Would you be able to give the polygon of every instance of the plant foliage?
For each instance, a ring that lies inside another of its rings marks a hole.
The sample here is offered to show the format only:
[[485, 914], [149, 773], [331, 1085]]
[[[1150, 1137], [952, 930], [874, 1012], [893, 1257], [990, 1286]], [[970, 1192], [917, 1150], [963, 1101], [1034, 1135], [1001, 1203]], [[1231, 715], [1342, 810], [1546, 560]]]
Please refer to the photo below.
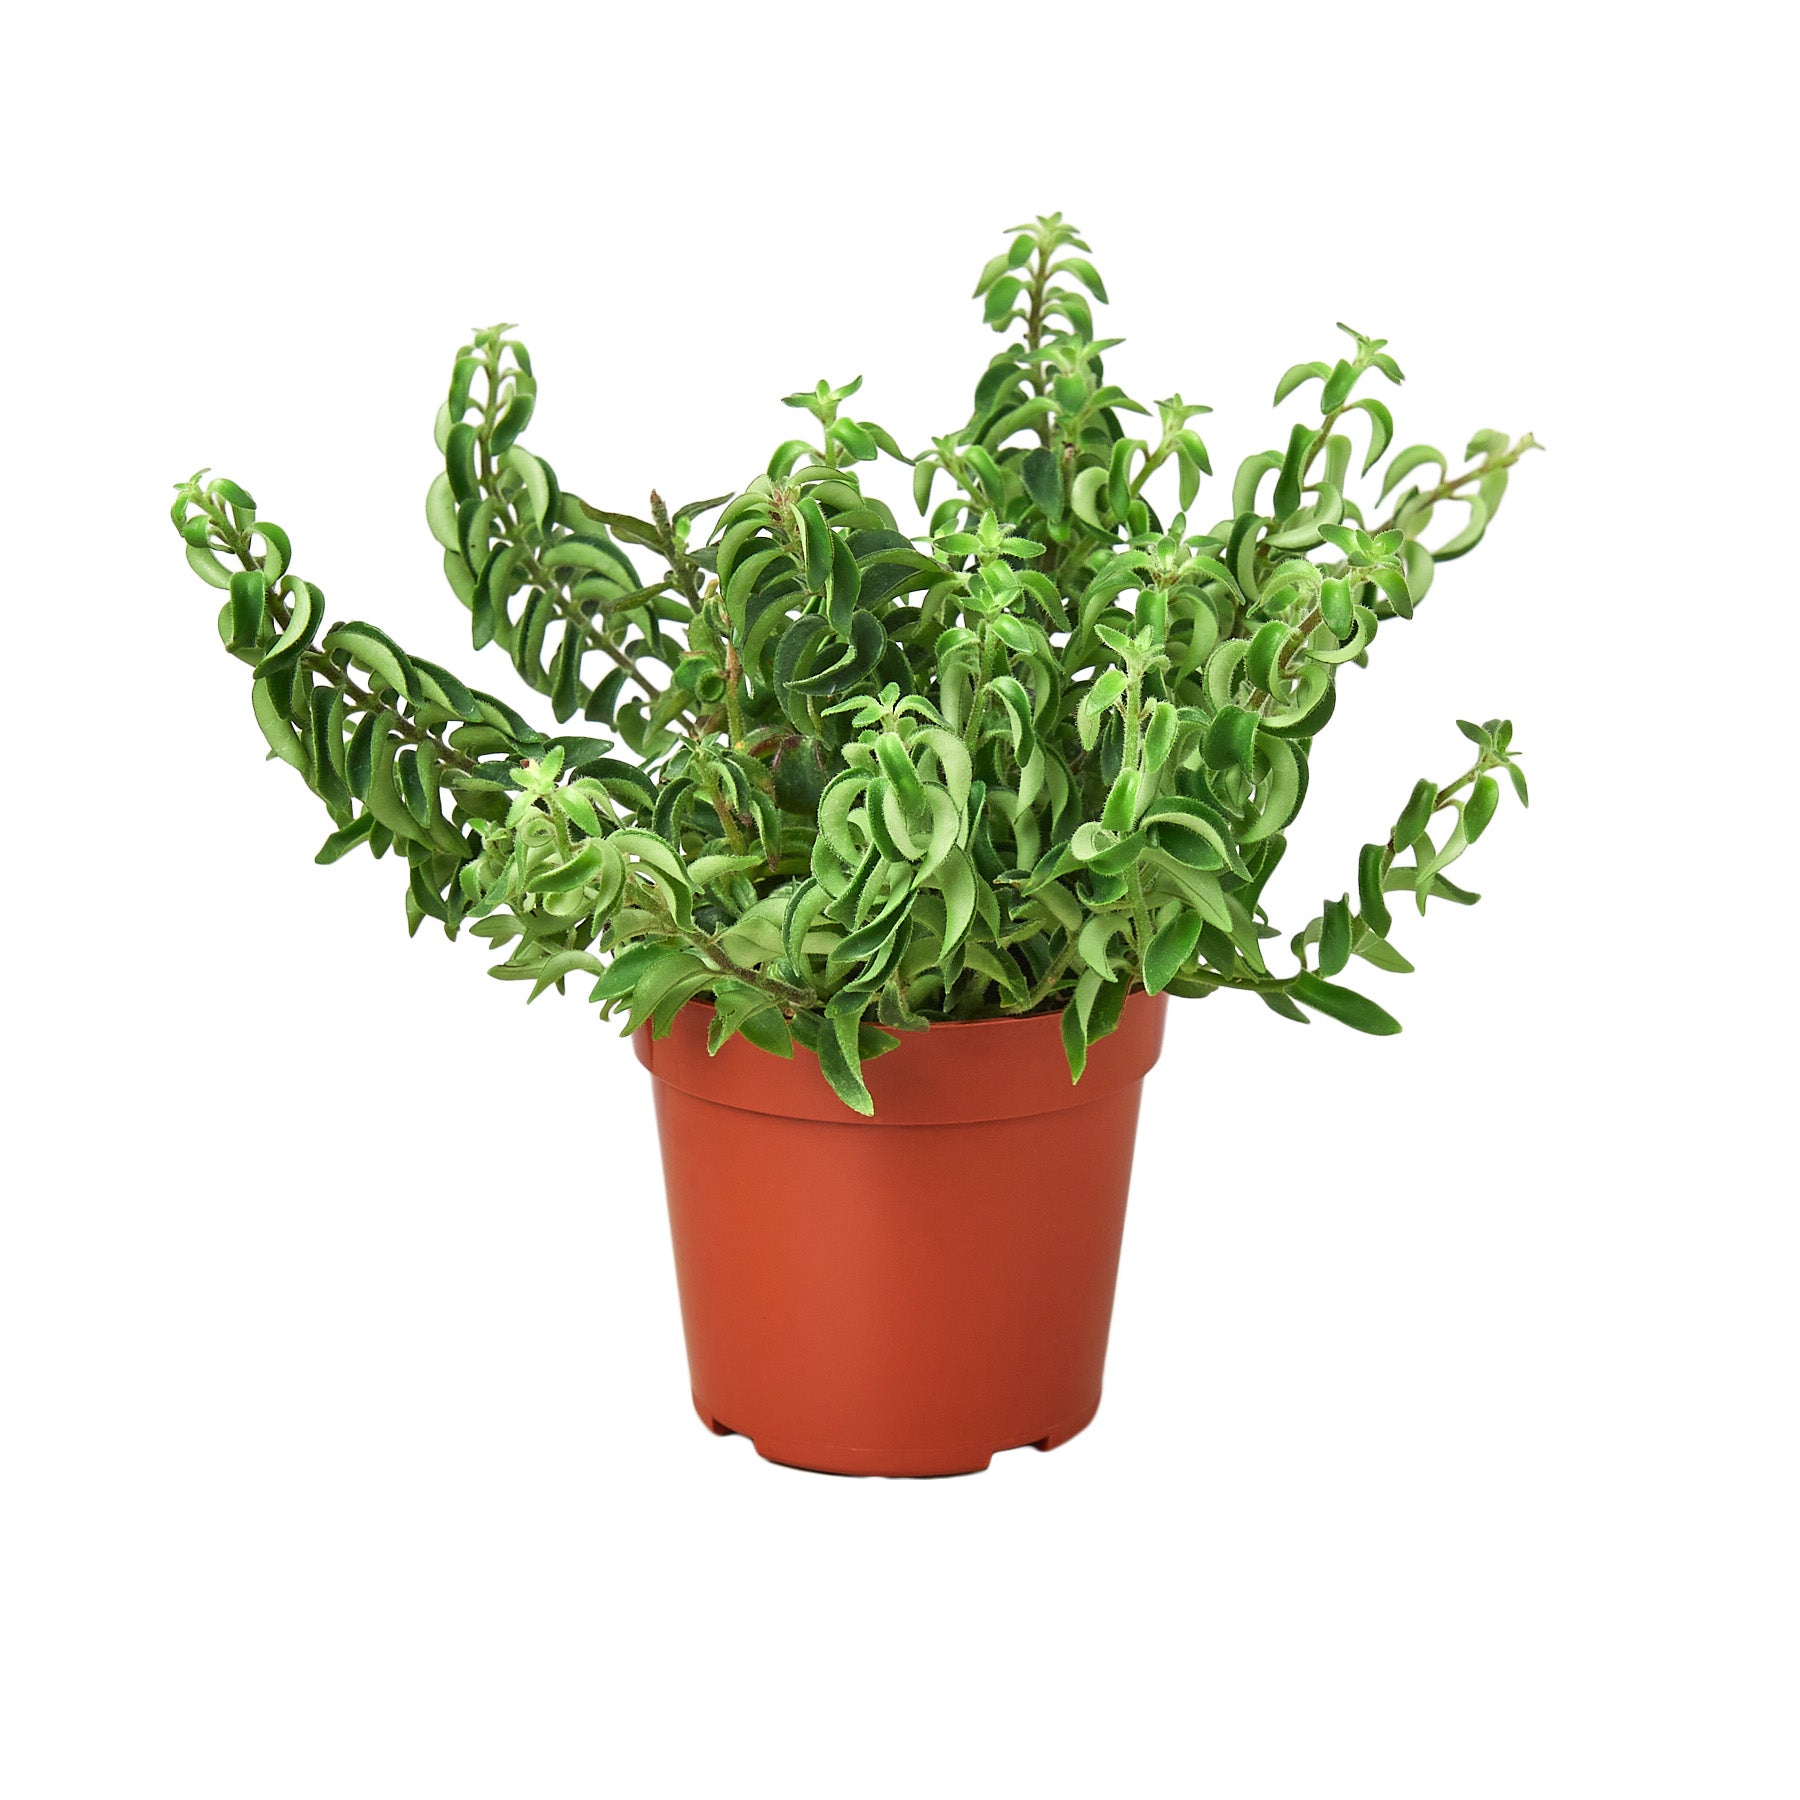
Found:
[[[1314, 1011], [1369, 1033], [1398, 1031], [1393, 1018], [1337, 979], [1354, 956], [1390, 972], [1412, 967], [1392, 943], [1390, 896], [1472, 903], [1447, 872], [1493, 819], [1502, 774], [1525, 801], [1510, 722], [1462, 723], [1474, 761], [1443, 785], [1420, 780], [1389, 830], [1362, 848], [1354, 883], [1293, 937], [1294, 970], [1271, 968], [1263, 894], [1306, 795], [1309, 762], [1346, 664], [1366, 665], [1381, 627], [1414, 616], [1438, 568], [1479, 544], [1531, 439], [1479, 431], [1459, 468], [1429, 444], [1398, 449], [1383, 389], [1403, 378], [1384, 341], [1349, 329], [1343, 356], [1294, 365], [1275, 386], [1276, 404], [1315, 383], [1318, 413], [1239, 466], [1216, 524], [1191, 523], [1212, 459], [1180, 393], [1146, 408], [1109, 381], [1092, 311], [1106, 291], [1073, 227], [1054, 214], [1017, 230], [975, 287], [985, 320], [1004, 341], [977, 380], [970, 418], [913, 457], [851, 406], [859, 380], [787, 396], [806, 421], [741, 491], [637, 516], [590, 505], [523, 443], [538, 391], [529, 354], [504, 325], [480, 331], [457, 354], [435, 434], [445, 462], [425, 506], [472, 635], [543, 697], [552, 732], [362, 621], [327, 624], [323, 593], [292, 570], [289, 540], [231, 480], [183, 482], [172, 514], [195, 570], [222, 593], [219, 635], [252, 672], [252, 706], [271, 753], [305, 778], [333, 819], [320, 862], [362, 845], [406, 863], [408, 923], [470, 929], [506, 954], [492, 973], [540, 992], [586, 976], [603, 1013], [664, 1032], [683, 1003], [711, 1002], [713, 1049], [737, 1034], [774, 1055], [811, 1052], [846, 1105], [870, 1111], [861, 1063], [930, 1021], [1059, 1011], [1073, 1075], [1136, 987], [1194, 997], [1240, 988], [1301, 1023]], [[882, 457], [909, 464], [924, 532], [906, 532], [860, 477]]]

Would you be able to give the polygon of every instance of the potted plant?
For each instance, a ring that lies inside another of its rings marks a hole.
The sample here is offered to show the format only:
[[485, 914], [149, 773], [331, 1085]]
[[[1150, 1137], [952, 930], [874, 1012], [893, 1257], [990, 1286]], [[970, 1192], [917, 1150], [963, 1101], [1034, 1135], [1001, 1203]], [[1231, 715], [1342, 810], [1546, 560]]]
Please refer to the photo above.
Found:
[[[1210, 454], [1180, 393], [1146, 408], [1109, 380], [1091, 309], [1107, 295], [1076, 231], [1055, 214], [1016, 230], [975, 287], [1000, 346], [978, 378], [969, 421], [910, 457], [883, 428], [848, 411], [858, 380], [786, 397], [809, 420], [740, 491], [635, 516], [580, 499], [523, 440], [538, 391], [529, 354], [504, 325], [480, 332], [455, 356], [425, 513], [478, 650], [491, 645], [548, 705], [550, 730], [363, 622], [326, 623], [321, 592], [293, 570], [288, 539], [231, 480], [182, 482], [172, 515], [196, 572], [223, 592], [219, 635], [252, 672], [252, 708], [272, 754], [303, 776], [333, 820], [319, 862], [363, 846], [406, 867], [406, 916], [484, 937], [531, 998], [581, 979], [653, 1075], [696, 1407], [714, 1430], [746, 1432], [769, 1458], [832, 1471], [925, 1474], [981, 1469], [996, 1449], [1066, 1440], [1097, 1407], [1141, 1083], [1159, 1050], [1166, 999], [1241, 990], [1296, 1023], [1314, 1013], [1376, 1035], [1400, 1026], [1339, 978], [1352, 959], [1403, 973], [1390, 897], [1472, 903], [1449, 870], [1492, 821], [1503, 775], [1526, 800], [1508, 721], [1461, 722], [1473, 760], [1442, 785], [1423, 779], [1277, 966], [1262, 897], [1305, 796], [1309, 761], [1346, 665], [1366, 666], [1380, 628], [1413, 617], [1441, 565], [1476, 547], [1531, 439], [1479, 431], [1460, 466], [1427, 444], [1397, 450], [1384, 390], [1403, 378], [1383, 340], [1348, 329], [1345, 354], [1288, 369], [1275, 402], [1317, 382], [1318, 413], [1239, 465], [1227, 498], [1201, 503]], [[861, 475], [884, 458], [907, 466], [923, 530], [906, 531]]]

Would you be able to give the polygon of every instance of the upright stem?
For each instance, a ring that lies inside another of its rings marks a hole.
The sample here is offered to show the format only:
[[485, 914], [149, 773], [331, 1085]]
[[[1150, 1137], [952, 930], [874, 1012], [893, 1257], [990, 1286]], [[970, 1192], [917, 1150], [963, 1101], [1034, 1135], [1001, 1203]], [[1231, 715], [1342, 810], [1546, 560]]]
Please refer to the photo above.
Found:
[[1320, 453], [1328, 442], [1336, 423], [1347, 408], [1340, 407], [1330, 411], [1324, 416], [1320, 429], [1310, 443], [1302, 465], [1301, 477], [1303, 482]]
[[1132, 915], [1140, 965], [1149, 948], [1152, 937], [1149, 913], [1138, 868], [1135, 863], [1127, 873], [1127, 885], [1132, 907]]
[[[1035, 264], [1029, 285], [1030, 297], [1026, 321], [1026, 345], [1031, 358], [1030, 379], [1035, 397], [1042, 397], [1048, 385], [1043, 373], [1043, 365], [1037, 354], [1041, 345], [1045, 321], [1044, 306], [1049, 279], [1050, 251], [1041, 242], [1035, 254]], [[1048, 447], [1051, 442], [1051, 430], [1048, 418], [1040, 418], [1036, 425], [1041, 445]]]
[[559, 616], [569, 625], [579, 625], [587, 641], [629, 674], [652, 704], [661, 697], [663, 690], [605, 629], [582, 617], [567, 603], [561, 587], [543, 567], [537, 553], [524, 544], [522, 520], [500, 488], [498, 462], [490, 455], [489, 440], [497, 419], [503, 345], [498, 337], [484, 350], [485, 390], [483, 402], [483, 426], [477, 438], [479, 485], [494, 501], [508, 540], [523, 552], [528, 580], [549, 595]]
[[727, 636], [724, 643], [726, 662], [726, 696], [728, 735], [732, 749], [742, 749], [744, 736], [744, 725], [741, 696], [742, 678], [742, 664], [735, 643]]

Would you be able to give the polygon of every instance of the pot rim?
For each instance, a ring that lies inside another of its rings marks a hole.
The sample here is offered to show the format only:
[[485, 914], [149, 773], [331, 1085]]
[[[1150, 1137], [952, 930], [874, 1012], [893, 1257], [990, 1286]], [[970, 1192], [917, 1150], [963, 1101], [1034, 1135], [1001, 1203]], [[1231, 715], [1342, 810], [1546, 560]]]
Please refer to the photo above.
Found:
[[[839, 1100], [819, 1071], [815, 1057], [799, 1046], [791, 1059], [779, 1058], [735, 1037], [711, 1057], [705, 1045], [713, 1007], [694, 1000], [680, 1008], [667, 1036], [654, 1041], [646, 1024], [633, 1037], [634, 1052], [656, 1081], [713, 1104], [779, 1117], [866, 1128], [970, 1124], [1083, 1108], [1141, 1080], [1160, 1055], [1168, 997], [1138, 991], [1129, 996], [1116, 1031], [1091, 1046], [1081, 1082], [1072, 1082], [1061, 1040], [1060, 1012], [932, 1022], [925, 1032], [891, 1032], [899, 1047], [864, 1064], [864, 1076], [876, 1108], [873, 1118], [858, 1114]], [[1013, 1027], [1004, 1049], [974, 1028]]]

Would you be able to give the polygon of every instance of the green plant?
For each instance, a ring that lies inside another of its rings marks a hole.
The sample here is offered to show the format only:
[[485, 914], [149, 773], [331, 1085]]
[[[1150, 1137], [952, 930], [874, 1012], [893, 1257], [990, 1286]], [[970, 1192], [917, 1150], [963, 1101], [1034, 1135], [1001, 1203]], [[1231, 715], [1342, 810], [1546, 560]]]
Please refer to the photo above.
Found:
[[[1403, 379], [1383, 340], [1351, 331], [1346, 355], [1290, 368], [1274, 398], [1319, 381], [1321, 414], [1237, 469], [1227, 515], [1205, 532], [1188, 524], [1211, 462], [1179, 393], [1147, 409], [1108, 381], [1090, 307], [1107, 295], [1074, 230], [1054, 214], [1019, 229], [976, 286], [987, 323], [1007, 339], [978, 380], [970, 421], [908, 459], [887, 432], [845, 410], [860, 382], [787, 396], [813, 423], [739, 493], [633, 517], [580, 500], [520, 441], [537, 396], [529, 355], [503, 325], [479, 332], [458, 354], [436, 435], [446, 460], [425, 507], [477, 647], [496, 646], [555, 715], [610, 735], [551, 734], [365, 623], [325, 624], [321, 591], [291, 571], [289, 541], [230, 480], [183, 482], [173, 513], [196, 571], [226, 594], [218, 629], [253, 674], [253, 708], [272, 753], [304, 776], [335, 821], [320, 862], [363, 844], [407, 861], [409, 926], [430, 917], [508, 948], [494, 975], [544, 990], [585, 974], [603, 1011], [662, 1032], [685, 1001], [711, 999], [713, 1049], [735, 1034], [786, 1057], [798, 1039], [848, 1106], [871, 1111], [860, 1064], [929, 1021], [1058, 1010], [1074, 1076], [1135, 985], [1194, 997], [1233, 987], [1304, 1023], [1308, 1008], [1369, 1033], [1400, 1029], [1382, 1008], [1334, 980], [1354, 955], [1388, 971], [1411, 968], [1390, 940], [1389, 894], [1472, 903], [1445, 872], [1492, 820], [1501, 770], [1526, 800], [1507, 720], [1461, 725], [1475, 760], [1445, 784], [1419, 781], [1391, 831], [1362, 848], [1355, 882], [1293, 938], [1294, 971], [1270, 970], [1262, 895], [1306, 793], [1308, 760], [1346, 663], [1365, 664], [1381, 624], [1413, 616], [1439, 565], [1476, 547], [1531, 439], [1480, 431], [1461, 470], [1425, 444], [1392, 454], [1393, 418], [1364, 378]], [[883, 456], [907, 463], [926, 533], [909, 537], [857, 473]], [[1351, 494], [1354, 427], [1367, 436], [1359, 480], [1385, 461], [1372, 524]], [[1454, 533], [1428, 549], [1423, 536], [1446, 502], [1463, 507]], [[1175, 490], [1166, 521], [1150, 486]]]

